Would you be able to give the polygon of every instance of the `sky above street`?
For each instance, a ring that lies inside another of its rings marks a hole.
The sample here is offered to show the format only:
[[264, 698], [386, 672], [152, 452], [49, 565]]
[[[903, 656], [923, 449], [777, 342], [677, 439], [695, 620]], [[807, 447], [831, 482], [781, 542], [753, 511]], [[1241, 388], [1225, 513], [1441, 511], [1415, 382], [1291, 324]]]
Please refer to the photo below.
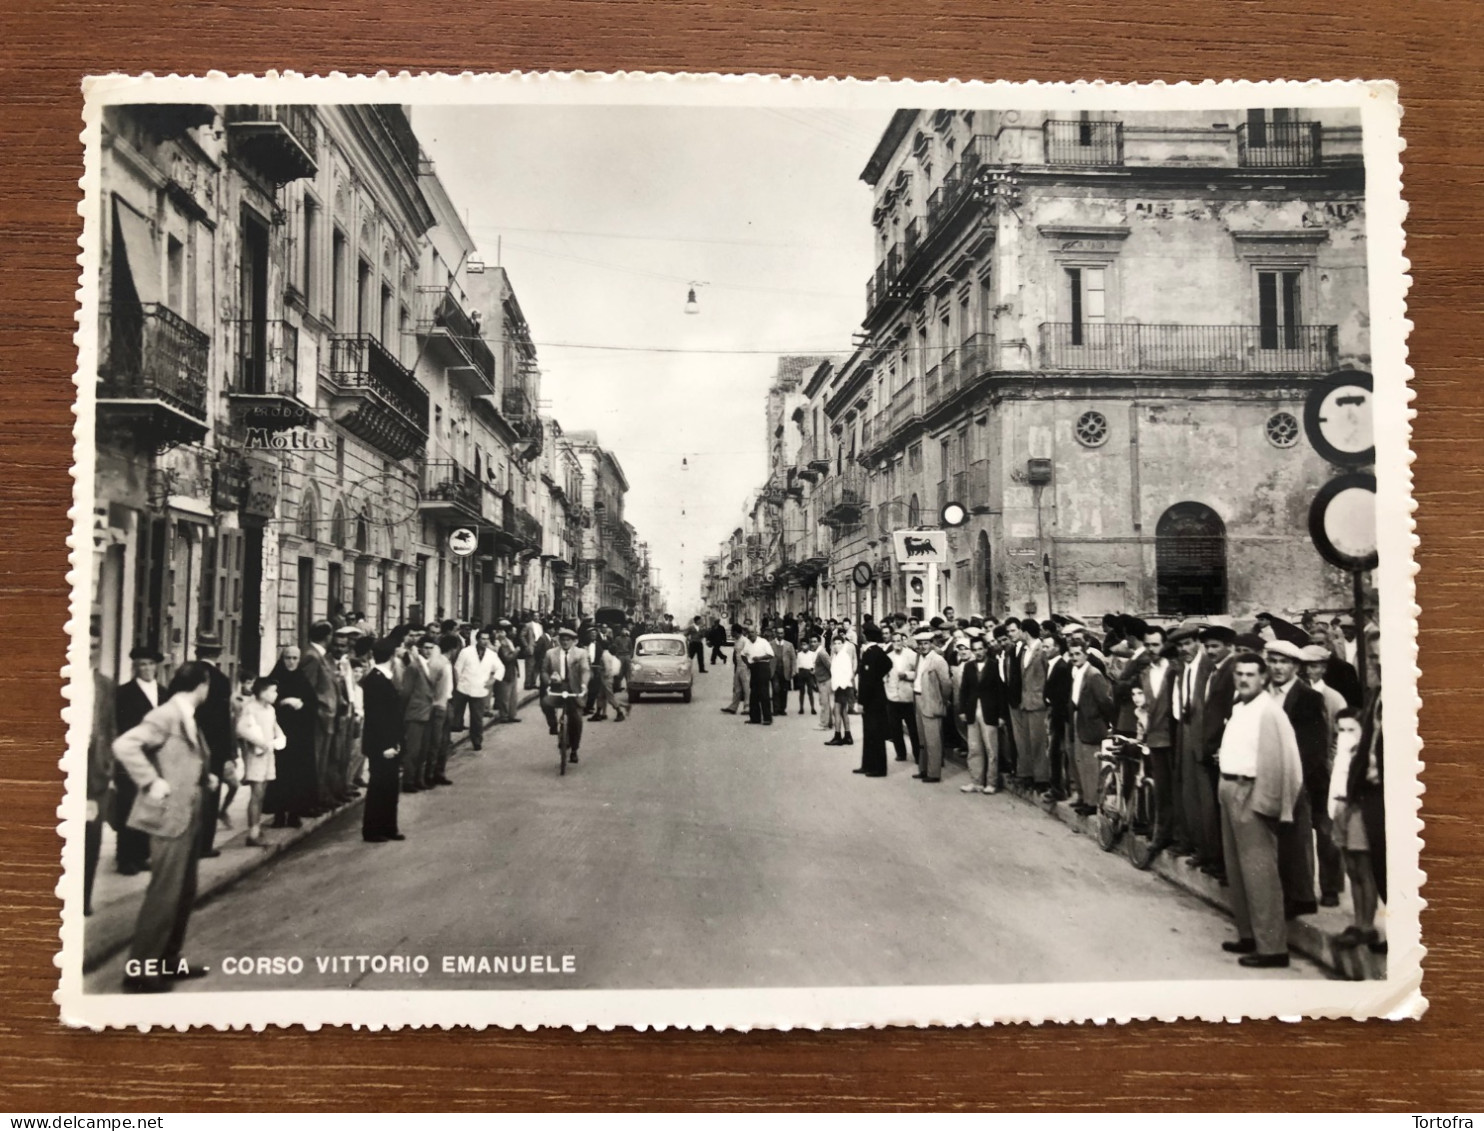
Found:
[[[413, 126], [486, 261], [506, 267], [537, 344], [543, 406], [568, 431], [591, 429], [616, 454], [630, 483], [625, 515], [648, 544], [671, 610], [681, 618], [698, 611], [701, 561], [732, 531], [766, 472], [764, 401], [781, 353], [847, 353], [864, 312], [864, 287], [872, 264], [871, 191], [858, 177], [889, 118], [890, 111], [722, 108], [468, 106], [413, 108]], [[690, 282], [698, 282], [699, 315], [683, 313]]]

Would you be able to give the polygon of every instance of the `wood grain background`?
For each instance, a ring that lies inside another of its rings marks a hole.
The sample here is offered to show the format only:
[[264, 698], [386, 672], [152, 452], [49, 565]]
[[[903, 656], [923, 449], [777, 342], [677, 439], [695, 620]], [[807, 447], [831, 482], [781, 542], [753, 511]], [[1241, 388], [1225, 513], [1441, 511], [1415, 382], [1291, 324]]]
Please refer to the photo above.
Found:
[[[827, 0], [529, 1], [507, 3], [311, 0], [259, 8], [245, 2], [9, 2], [0, 16], [0, 617], [7, 643], [0, 688], [0, 1108], [24, 1110], [622, 1108], [1317, 1108], [1447, 1112], [1484, 1108], [1484, 1020], [1477, 709], [1464, 710], [1479, 684], [1481, 507], [1480, 278], [1484, 43], [1479, 2], [1432, 0], [1193, 0], [1050, 0], [1003, 7], [966, 0], [884, 0], [857, 7]], [[625, 69], [1024, 79], [1396, 78], [1404, 100], [1414, 383], [1426, 786], [1426, 1017], [1417, 1023], [1198, 1024], [823, 1033], [452, 1032], [76, 1033], [59, 1027], [53, 1002], [57, 915], [60, 720], [72, 388], [81, 76], [101, 72], [260, 72], [273, 66], [311, 72], [396, 70]]]

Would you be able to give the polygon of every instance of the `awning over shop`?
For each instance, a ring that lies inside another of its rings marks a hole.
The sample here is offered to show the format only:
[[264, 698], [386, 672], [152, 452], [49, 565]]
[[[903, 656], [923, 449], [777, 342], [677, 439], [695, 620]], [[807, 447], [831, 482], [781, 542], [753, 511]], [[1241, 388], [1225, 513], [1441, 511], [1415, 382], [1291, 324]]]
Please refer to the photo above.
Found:
[[115, 196], [114, 211], [118, 228], [122, 236], [123, 249], [139, 301], [146, 305], [163, 301], [161, 290], [161, 275], [154, 237], [148, 221]]

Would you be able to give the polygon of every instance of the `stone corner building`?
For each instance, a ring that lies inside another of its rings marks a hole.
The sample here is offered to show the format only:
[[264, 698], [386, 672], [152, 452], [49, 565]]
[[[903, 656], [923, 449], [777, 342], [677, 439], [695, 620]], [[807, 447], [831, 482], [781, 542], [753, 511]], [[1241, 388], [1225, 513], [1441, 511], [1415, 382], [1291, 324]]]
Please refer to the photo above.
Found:
[[[572, 615], [583, 611], [576, 581], [588, 493], [576, 449], [538, 409], [540, 374], [532, 338], [507, 272], [484, 263], [400, 105], [168, 105], [109, 106], [103, 113], [100, 212], [95, 218], [101, 255], [90, 626], [104, 676], [126, 675], [128, 650], [143, 643], [164, 652], [167, 673], [191, 656], [199, 633], [218, 634], [229, 674], [269, 671], [284, 645], [303, 642], [313, 621], [360, 612], [379, 633], [400, 622], [455, 618], [481, 623], [524, 609]], [[454, 555], [449, 536], [463, 528], [478, 536], [473, 554]], [[621, 520], [622, 478], [605, 489]]]
[[[1349, 110], [1270, 110], [1056, 114], [1033, 111], [897, 111], [861, 175], [873, 191], [878, 266], [865, 285], [864, 344], [843, 362], [824, 362], [805, 380], [788, 424], [798, 429], [791, 465], [775, 471], [761, 495], [781, 532], [778, 569], [749, 572], [726, 544], [708, 568], [706, 599], [717, 612], [739, 607], [743, 582], [758, 611], [812, 608], [825, 616], [944, 608], [996, 615], [1136, 611], [1173, 617], [1338, 608], [1347, 604], [1347, 578], [1321, 560], [1306, 536], [1309, 500], [1333, 471], [1306, 443], [1300, 418], [1311, 383], [1341, 368], [1370, 370], [1363, 171], [1359, 117]], [[968, 522], [948, 534], [948, 563], [928, 579], [896, 569], [891, 531], [934, 526], [950, 500], [968, 508]], [[857, 587], [850, 573], [862, 561], [872, 568], [870, 585]]]

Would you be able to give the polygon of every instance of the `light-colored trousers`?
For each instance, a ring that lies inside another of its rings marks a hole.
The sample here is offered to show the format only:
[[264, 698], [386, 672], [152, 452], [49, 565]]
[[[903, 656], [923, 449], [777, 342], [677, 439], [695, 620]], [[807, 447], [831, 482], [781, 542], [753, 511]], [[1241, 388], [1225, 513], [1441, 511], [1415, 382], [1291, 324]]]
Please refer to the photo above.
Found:
[[943, 757], [942, 716], [930, 717], [924, 715], [920, 695], [916, 701], [916, 710], [921, 756], [919, 764], [920, 772], [925, 780], [941, 778]]
[[1072, 763], [1076, 772], [1075, 787], [1080, 796], [1081, 803], [1088, 805], [1099, 805], [1098, 785], [1100, 744], [1083, 742], [1076, 736], [1075, 723], [1069, 723], [1067, 741], [1072, 752]]
[[1048, 746], [1047, 714], [1045, 710], [1028, 710], [1011, 706], [1010, 713], [1017, 757], [1016, 771], [1019, 776], [1031, 779], [1036, 782], [1050, 782], [1050, 772]]
[[1279, 824], [1277, 820], [1254, 812], [1250, 805], [1254, 781], [1222, 777], [1219, 787], [1223, 842], [1233, 915], [1240, 937], [1255, 939], [1258, 954], [1266, 955], [1287, 954], [1287, 943], [1283, 889], [1279, 873]]
[[998, 731], [995, 723], [984, 720], [982, 703], [975, 702], [973, 717], [967, 720], [965, 729], [968, 746], [967, 760], [971, 783], [982, 787], [999, 781], [998, 758]]

